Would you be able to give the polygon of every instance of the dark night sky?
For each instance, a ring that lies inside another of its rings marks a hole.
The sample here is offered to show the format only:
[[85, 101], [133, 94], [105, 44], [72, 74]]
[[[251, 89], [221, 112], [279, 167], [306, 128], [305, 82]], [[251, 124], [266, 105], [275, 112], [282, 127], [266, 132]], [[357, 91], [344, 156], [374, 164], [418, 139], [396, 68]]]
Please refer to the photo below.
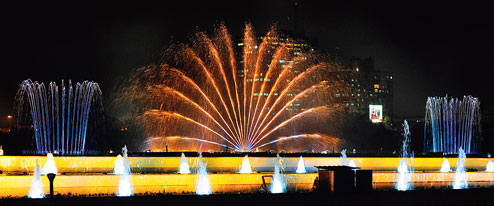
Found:
[[[150, 63], [172, 40], [182, 42], [197, 29], [210, 32], [216, 23], [224, 22], [234, 36], [239, 35], [246, 21], [251, 21], [257, 33], [263, 33], [275, 22], [280, 29], [292, 29], [292, 22], [287, 18], [293, 15], [292, 1], [242, 1], [240, 6], [237, 2], [184, 1], [180, 3], [138, 4], [62, 4], [19, 5], [2, 9], [1, 55], [0, 94], [0, 116], [11, 112], [12, 104], [19, 83], [28, 78], [45, 82], [70, 79], [74, 81], [93, 80], [99, 83], [104, 93], [110, 92], [116, 79], [126, 77], [133, 69]], [[322, 1], [300, 1], [299, 6], [299, 30], [304, 32], [307, 36], [317, 38], [319, 50], [330, 51], [337, 47], [346, 61], [353, 56], [364, 58], [374, 56], [377, 69], [394, 72], [395, 114], [399, 116], [423, 116], [426, 96], [443, 96], [447, 94], [458, 97], [468, 93], [480, 97], [483, 109], [492, 108], [493, 96], [490, 71], [493, 53], [492, 13], [487, 5], [468, 3], [431, 4], [422, 2], [387, 4], [350, 2], [346, 4], [326, 3]]]

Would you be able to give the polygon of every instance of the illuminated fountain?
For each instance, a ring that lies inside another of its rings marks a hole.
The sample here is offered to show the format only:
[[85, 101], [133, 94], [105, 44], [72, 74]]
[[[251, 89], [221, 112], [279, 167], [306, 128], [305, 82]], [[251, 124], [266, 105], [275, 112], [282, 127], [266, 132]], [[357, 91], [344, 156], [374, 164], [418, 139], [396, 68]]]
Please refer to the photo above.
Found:
[[270, 31], [258, 42], [251, 25], [247, 23], [242, 44], [243, 50], [241, 63], [235, 54], [233, 41], [224, 25], [219, 25], [212, 38], [201, 32], [197, 33], [191, 44], [173, 45], [165, 54], [161, 65], [152, 65], [139, 69], [125, 82], [114, 96], [111, 109], [120, 120], [141, 127], [148, 138], [145, 141], [147, 149], [154, 151], [164, 151], [165, 146], [169, 146], [169, 151], [200, 151], [231, 149], [236, 151], [277, 150], [279, 145], [291, 147], [287, 151], [301, 151], [313, 149], [321, 151], [337, 147], [340, 140], [334, 136], [338, 126], [338, 116], [344, 107], [335, 99], [349, 87], [340, 81], [346, 73], [342, 72], [344, 67], [326, 58], [302, 51], [296, 54], [288, 49], [293, 43], [288, 41], [275, 44], [280, 39], [274, 28]]
[[198, 166], [196, 174], [197, 174], [196, 183], [196, 194], [201, 195], [208, 195], [212, 194], [212, 191], [206, 166], [201, 154], [199, 154], [199, 157], [196, 163]]
[[239, 173], [245, 174], [252, 173], [252, 171], [250, 163], [248, 156], [249, 155], [245, 155], [243, 159], [242, 158], [242, 163], [241, 167], [239, 171]]
[[450, 165], [449, 161], [445, 158], [442, 159], [444, 159], [440, 169], [440, 172], [449, 172], [451, 171], [450, 166]]
[[341, 160], [341, 165], [343, 166], [347, 166], [348, 162], [347, 163], [346, 149], [344, 149], [340, 152], [341, 156], [340, 158]]
[[300, 158], [297, 164], [296, 174], [297, 173], [306, 173], [306, 170], [304, 160], [302, 156], [300, 156]]
[[357, 167], [355, 162], [353, 159], [349, 161], [348, 164], [349, 167]]
[[40, 198], [44, 198], [44, 191], [42, 187], [42, 183], [40, 177], [41, 173], [41, 169], [37, 159], [36, 161], [34, 173], [32, 181], [31, 187], [29, 190], [28, 197], [37, 199]]
[[486, 172], [494, 172], [494, 162], [491, 160], [490, 159], [486, 165]]
[[114, 167], [113, 174], [119, 175], [123, 175], [125, 172], [124, 161], [121, 155], [119, 153], [116, 158], [114, 163]]
[[468, 183], [466, 178], [465, 167], [465, 161], [466, 155], [462, 148], [460, 148], [459, 151], [458, 162], [457, 160], [456, 168], [453, 185], [453, 189], [464, 189], [468, 188]]
[[47, 156], [46, 161], [43, 167], [42, 174], [42, 175], [46, 175], [51, 173], [56, 174], [58, 173], [57, 168], [55, 163], [54, 158], [52, 153], [48, 153]]
[[480, 102], [478, 98], [470, 96], [464, 96], [462, 101], [457, 98], [451, 98], [447, 97], [429, 97], [426, 104], [425, 125], [425, 149], [429, 152], [442, 152], [448, 154], [455, 154], [459, 153], [458, 148], [462, 148], [466, 154], [475, 153], [480, 152], [480, 143], [481, 139], [480, 132], [481, 131], [480, 124], [481, 120], [480, 111]]
[[401, 158], [398, 165], [397, 170], [398, 173], [397, 180], [395, 187], [398, 191], [404, 191], [409, 190], [411, 186], [409, 182], [411, 177], [411, 169], [406, 159], [408, 158], [413, 159], [413, 156], [410, 156], [409, 149], [408, 144], [409, 146], [410, 140], [410, 134], [408, 122], [404, 119], [403, 128], [403, 135], [404, 137], [402, 143], [401, 154]]
[[1, 144], [0, 146], [0, 156], [3, 156], [4, 154], [3, 146]]
[[283, 172], [284, 172], [283, 159], [282, 160], [278, 153], [277, 156], [275, 160], [273, 177], [272, 177], [270, 193], [282, 193], [286, 192], [286, 182], [284, 181]]
[[180, 174], [189, 174], [191, 173], [187, 158], [186, 158], [184, 153], [182, 153], [180, 159], [179, 171], [177, 172]]
[[[17, 119], [20, 122], [29, 120], [28, 123], [33, 125], [34, 129], [34, 137], [36, 145], [36, 153], [41, 154], [53, 153], [60, 154], [84, 154], [86, 147], [86, 140], [88, 128], [94, 125], [90, 120], [97, 121], [102, 113], [101, 91], [97, 83], [86, 81], [77, 84], [73, 87], [71, 81], [67, 84], [62, 80], [61, 87], [52, 82], [47, 86], [43, 83], [33, 82], [28, 79], [21, 83], [15, 99], [15, 103]], [[29, 109], [30, 112], [24, 112]]]
[[123, 174], [120, 175], [120, 179], [117, 194], [117, 196], [122, 197], [131, 196], [135, 193], [133, 191], [133, 187], [131, 177], [131, 173], [130, 164], [128, 159], [128, 155], [127, 153], [128, 151], [126, 146], [125, 145], [122, 149], [123, 159], [123, 170], [124, 168]]

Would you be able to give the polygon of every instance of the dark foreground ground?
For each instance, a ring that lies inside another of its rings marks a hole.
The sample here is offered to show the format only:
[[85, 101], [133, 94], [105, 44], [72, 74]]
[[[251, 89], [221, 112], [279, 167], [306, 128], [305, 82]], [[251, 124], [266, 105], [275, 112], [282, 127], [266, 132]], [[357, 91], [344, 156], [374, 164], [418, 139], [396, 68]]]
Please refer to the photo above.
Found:
[[115, 197], [79, 197], [65, 198], [61, 197], [50, 199], [33, 200], [29, 199], [6, 199], [0, 200], [0, 205], [33, 205], [88, 206], [104, 205], [109, 206], [122, 206], [126, 205], [139, 206], [162, 205], [171, 205], [175, 206], [190, 205], [218, 206], [223, 205], [249, 205], [256, 206], [295, 205], [299, 206], [320, 205], [391, 205], [396, 206], [419, 205], [429, 205], [433, 206], [440, 205], [494, 205], [494, 189], [467, 189], [465, 190], [427, 190], [402, 192], [392, 191], [376, 191], [364, 193], [300, 193], [278, 194], [227, 194], [203, 196], [187, 195], [136, 196], [123, 198]]

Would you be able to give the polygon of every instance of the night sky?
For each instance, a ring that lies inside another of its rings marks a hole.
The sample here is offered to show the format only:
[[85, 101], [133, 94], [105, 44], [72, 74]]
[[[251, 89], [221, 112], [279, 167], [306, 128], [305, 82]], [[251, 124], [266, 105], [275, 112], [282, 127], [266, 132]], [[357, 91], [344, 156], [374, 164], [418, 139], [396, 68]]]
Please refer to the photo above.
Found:
[[[12, 103], [19, 84], [26, 78], [44, 82], [55, 81], [59, 84], [62, 78], [74, 81], [93, 80], [99, 83], [104, 93], [110, 92], [118, 79], [126, 78], [133, 69], [152, 63], [171, 42], [183, 42], [198, 30], [211, 33], [215, 24], [223, 22], [234, 37], [240, 35], [246, 21], [250, 21], [258, 33], [265, 33], [272, 24], [276, 23], [279, 29], [293, 29], [293, 1], [243, 1], [239, 2], [184, 1], [180, 3], [140, 4], [79, 4], [75, 3], [59, 4], [18, 5], [1, 9], [2, 29], [1, 35], [0, 116], [5, 116], [12, 111]], [[336, 47], [346, 62], [353, 56], [363, 58], [373, 56], [377, 69], [394, 72], [394, 95], [395, 115], [403, 117], [423, 116], [426, 98], [430, 96], [443, 96], [447, 94], [456, 97], [470, 94], [480, 98], [483, 109], [492, 108], [493, 103], [492, 66], [493, 50], [492, 13], [487, 5], [468, 3], [431, 4], [422, 2], [387, 4], [350, 2], [346, 4], [326, 3], [322, 1], [300, 1], [298, 5], [299, 31], [318, 41], [317, 50], [322, 51], [334, 51]]]

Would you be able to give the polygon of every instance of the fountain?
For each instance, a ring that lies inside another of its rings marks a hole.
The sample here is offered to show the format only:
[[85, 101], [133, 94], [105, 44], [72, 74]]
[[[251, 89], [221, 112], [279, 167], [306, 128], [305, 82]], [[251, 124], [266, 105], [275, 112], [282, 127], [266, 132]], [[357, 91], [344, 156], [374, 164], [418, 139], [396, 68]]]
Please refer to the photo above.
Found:
[[117, 196], [121, 197], [132, 196], [133, 194], [133, 187], [131, 177], [131, 172], [130, 165], [127, 152], [128, 152], [126, 145], [122, 148], [123, 160], [123, 170], [124, 168], [123, 174], [120, 175], [120, 179], [117, 194]]
[[180, 158], [181, 162], [180, 160], [179, 170], [178, 173], [181, 174], [189, 174], [191, 173], [187, 158], [186, 158], [184, 153], [182, 153]]
[[[342, 64], [330, 60], [326, 61], [303, 51], [295, 53], [287, 49], [293, 42], [279, 42], [278, 35], [274, 27], [259, 43], [251, 25], [247, 23], [244, 35], [243, 52], [240, 64], [234, 52], [236, 46], [224, 25], [219, 25], [213, 38], [199, 31], [192, 44], [173, 45], [164, 56], [163, 64], [144, 67], [136, 70], [133, 74], [114, 95], [112, 112], [123, 122], [134, 123], [143, 129], [149, 139], [149, 149], [164, 151], [166, 146], [173, 150], [196, 150], [200, 149], [219, 151], [227, 147], [240, 152], [254, 151], [262, 146], [265, 151], [280, 144], [289, 142], [298, 151], [315, 147], [323, 148], [338, 147], [339, 140], [334, 135], [338, 124], [331, 124], [344, 108], [336, 98], [341, 92], [350, 87], [337, 79], [344, 75]], [[298, 142], [304, 144], [292, 144]]]
[[404, 120], [403, 127], [403, 133], [404, 139], [403, 137], [401, 152], [401, 158], [398, 165], [397, 170], [398, 173], [397, 180], [395, 187], [398, 191], [404, 191], [409, 190], [411, 186], [409, 182], [411, 177], [410, 173], [412, 172], [409, 165], [408, 164], [406, 158], [410, 158], [412, 162], [413, 156], [410, 156], [409, 150], [410, 136], [409, 126], [407, 120]]
[[53, 155], [52, 153], [48, 153], [47, 156], [46, 161], [43, 167], [42, 174], [42, 175], [46, 175], [51, 173], [56, 174], [58, 173], [54, 159]]
[[352, 159], [351, 159], [348, 164], [349, 167], [357, 167], [355, 161]]
[[114, 167], [113, 174], [119, 175], [123, 175], [125, 172], [124, 161], [121, 155], [119, 154], [118, 154], [114, 163]]
[[286, 182], [284, 181], [283, 172], [284, 172], [283, 159], [282, 160], [278, 153], [277, 156], [275, 160], [273, 177], [272, 177], [270, 193], [282, 193], [286, 192]]
[[302, 156], [301, 155], [297, 165], [296, 173], [306, 173], [306, 170], [304, 160]]
[[449, 162], [446, 158], [442, 158], [444, 159], [440, 169], [440, 172], [449, 172], [451, 171]]
[[[15, 99], [15, 104], [18, 123], [32, 118], [32, 124], [34, 128], [34, 137], [36, 145], [36, 152], [39, 154], [54, 153], [59, 154], [84, 154], [86, 147], [86, 140], [88, 127], [94, 125], [98, 125], [97, 123], [93, 124], [88, 120], [92, 119], [94, 121], [99, 120], [102, 113], [101, 91], [97, 83], [86, 81], [79, 83], [73, 88], [71, 81], [65, 86], [63, 79], [61, 86], [57, 86], [55, 82], [51, 82], [47, 88], [44, 83], [33, 82], [28, 79], [21, 83]], [[27, 112], [23, 111], [30, 107], [30, 118]], [[27, 96], [27, 101], [24, 100]], [[97, 105], [92, 107], [95, 103]]]
[[453, 189], [464, 189], [468, 188], [468, 183], [466, 178], [465, 167], [465, 161], [466, 155], [462, 148], [459, 149], [459, 153], [458, 160], [456, 166], [456, 170], [454, 178]]
[[425, 150], [429, 152], [441, 152], [447, 154], [455, 154], [459, 153], [458, 148], [462, 148], [466, 154], [474, 153], [478, 153], [480, 150], [481, 135], [480, 134], [481, 129], [480, 102], [478, 98], [470, 96], [464, 96], [462, 101], [457, 98], [451, 98], [447, 97], [429, 97], [426, 104], [424, 146]]
[[341, 155], [341, 159], [340, 157], [341, 161], [341, 165], [343, 166], [347, 166], [348, 163], [347, 162], [346, 149], [343, 149], [340, 153]]
[[196, 160], [196, 165], [198, 165], [197, 171], [196, 172], [197, 176], [196, 181], [196, 194], [199, 195], [208, 195], [212, 194], [212, 191], [210, 183], [206, 165], [202, 158], [202, 154], [200, 153], [199, 152], [199, 157], [197, 161]]
[[242, 158], [242, 163], [239, 173], [245, 174], [250, 173], [252, 173], [252, 171], [250, 163], [248, 156], [249, 155], [245, 155], [243, 159]]
[[44, 191], [42, 187], [42, 183], [40, 178], [41, 172], [40, 166], [38, 162], [38, 160], [36, 160], [34, 173], [32, 181], [31, 187], [29, 190], [28, 197], [31, 198], [37, 199], [40, 198], [44, 198]]
[[3, 146], [1, 144], [0, 146], [0, 156], [3, 156], [4, 154]]
[[489, 160], [486, 166], [486, 172], [494, 172], [494, 162], [491, 160]]

